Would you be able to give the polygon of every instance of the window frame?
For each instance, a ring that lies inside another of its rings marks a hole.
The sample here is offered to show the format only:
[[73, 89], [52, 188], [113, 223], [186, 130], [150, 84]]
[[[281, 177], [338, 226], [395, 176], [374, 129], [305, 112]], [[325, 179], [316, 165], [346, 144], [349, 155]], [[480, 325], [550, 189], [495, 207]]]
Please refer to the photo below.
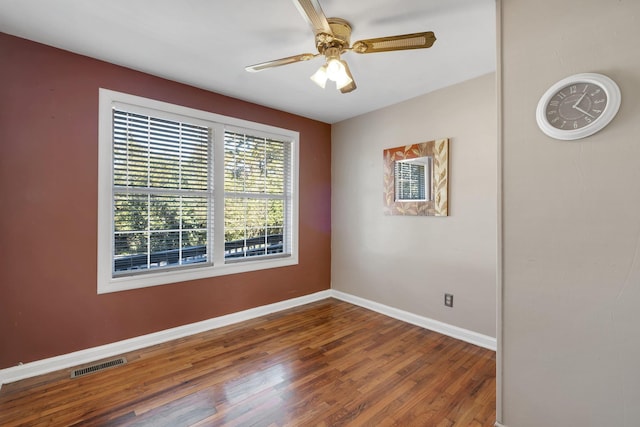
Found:
[[[232, 274], [289, 266], [298, 264], [299, 204], [299, 132], [258, 123], [128, 94], [99, 88], [98, 151], [98, 233], [97, 290], [98, 294], [114, 292]], [[160, 269], [141, 274], [123, 275], [113, 275], [113, 219], [113, 132], [112, 109], [118, 107], [132, 110], [151, 116], [186, 122], [209, 127], [212, 135], [211, 148], [213, 155], [213, 209], [210, 214], [213, 220], [208, 229], [213, 237], [208, 243], [213, 255], [211, 262], [201, 266], [196, 265], [185, 268]], [[237, 129], [290, 141], [291, 174], [290, 181], [291, 190], [289, 235], [290, 239], [290, 255], [275, 257], [249, 257], [240, 262], [225, 262], [224, 255], [224, 131]]]

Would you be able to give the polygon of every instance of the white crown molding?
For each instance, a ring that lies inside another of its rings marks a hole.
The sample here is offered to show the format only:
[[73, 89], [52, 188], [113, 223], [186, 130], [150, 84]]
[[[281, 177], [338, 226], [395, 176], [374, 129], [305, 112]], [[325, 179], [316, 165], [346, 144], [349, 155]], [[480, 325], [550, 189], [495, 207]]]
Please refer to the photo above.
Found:
[[495, 338], [462, 328], [392, 307], [336, 290], [332, 290], [333, 297], [377, 312], [402, 321], [434, 331], [496, 352], [497, 342]]
[[0, 387], [4, 384], [96, 361], [203, 332], [295, 307], [333, 297], [377, 312], [399, 320], [447, 335], [451, 337], [495, 351], [496, 347], [496, 339], [471, 331], [421, 316], [335, 290], [327, 290], [312, 294], [198, 322], [104, 345], [28, 363], [0, 370]]

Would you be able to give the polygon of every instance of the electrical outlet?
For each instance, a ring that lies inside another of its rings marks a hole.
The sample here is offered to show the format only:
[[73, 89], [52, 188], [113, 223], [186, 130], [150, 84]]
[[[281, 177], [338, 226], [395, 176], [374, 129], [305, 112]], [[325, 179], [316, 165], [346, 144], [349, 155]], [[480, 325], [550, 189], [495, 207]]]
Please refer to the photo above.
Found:
[[453, 307], [453, 294], [446, 294], [445, 292], [444, 299], [444, 305], [448, 307]]

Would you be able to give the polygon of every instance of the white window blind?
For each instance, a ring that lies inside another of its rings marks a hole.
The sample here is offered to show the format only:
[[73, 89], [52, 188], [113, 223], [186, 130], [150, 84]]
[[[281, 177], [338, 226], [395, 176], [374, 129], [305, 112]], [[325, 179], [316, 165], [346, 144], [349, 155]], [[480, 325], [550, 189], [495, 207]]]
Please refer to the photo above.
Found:
[[176, 267], [208, 262], [209, 225], [212, 200], [210, 165], [210, 132], [208, 128], [183, 122], [174, 121], [113, 109], [113, 190], [114, 222], [113, 249], [114, 257], [113, 270], [115, 274], [128, 274], [138, 271], [159, 268]]

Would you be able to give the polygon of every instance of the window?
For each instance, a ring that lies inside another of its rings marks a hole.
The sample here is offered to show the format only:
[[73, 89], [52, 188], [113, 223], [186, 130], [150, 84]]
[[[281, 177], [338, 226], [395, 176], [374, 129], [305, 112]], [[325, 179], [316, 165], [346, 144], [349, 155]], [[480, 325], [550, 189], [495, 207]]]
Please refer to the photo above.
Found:
[[172, 267], [208, 262], [208, 241], [209, 207], [214, 203], [209, 166], [211, 141], [210, 130], [206, 127], [170, 120], [162, 119], [113, 108], [113, 226], [114, 276], [150, 270], [162, 267]]
[[98, 261], [98, 292], [102, 293], [275, 267], [297, 264], [297, 132], [272, 127], [102, 89], [100, 95]]
[[413, 159], [396, 161], [394, 167], [394, 176], [396, 201], [423, 201], [430, 200], [430, 187], [431, 157], [421, 157]]
[[225, 209], [225, 259], [243, 259], [249, 257], [283, 253], [286, 234], [283, 219], [288, 216], [287, 190], [290, 186], [288, 168], [290, 161], [290, 154], [286, 144], [282, 141], [234, 132], [225, 132]]

